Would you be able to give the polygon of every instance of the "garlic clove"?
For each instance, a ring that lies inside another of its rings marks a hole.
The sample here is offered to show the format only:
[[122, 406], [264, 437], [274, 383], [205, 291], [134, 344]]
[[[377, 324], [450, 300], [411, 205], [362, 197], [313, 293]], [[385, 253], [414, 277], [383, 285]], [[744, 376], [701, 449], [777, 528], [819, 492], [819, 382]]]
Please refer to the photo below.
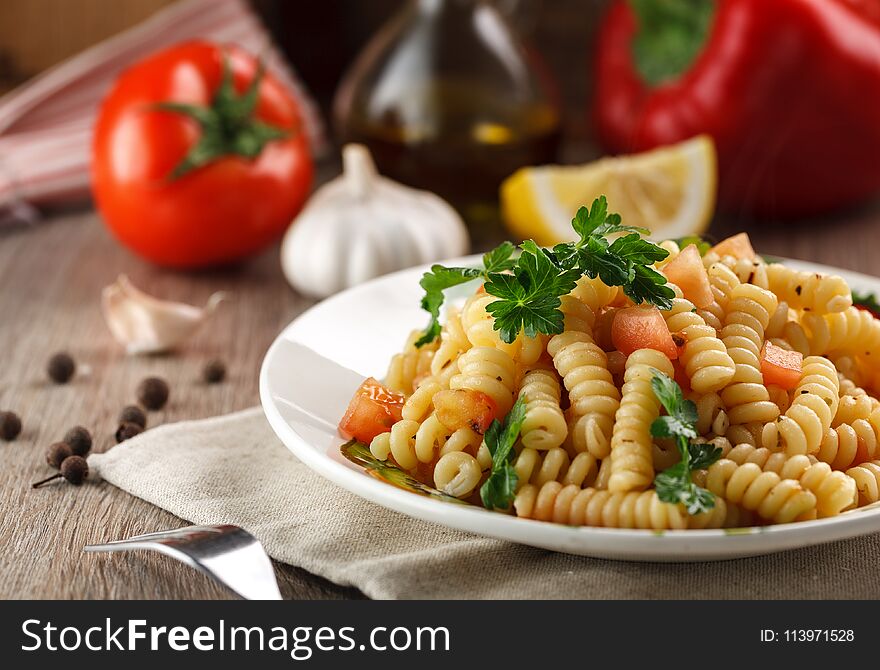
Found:
[[408, 187], [379, 174], [367, 148], [362, 145], [350, 144], [343, 147], [343, 173], [317, 190], [286, 233], [281, 248], [282, 269], [290, 284], [301, 293], [309, 297], [322, 298], [375, 277], [404, 268], [464, 255], [471, 244], [464, 223], [454, 208], [434, 193]]
[[102, 310], [107, 324], [115, 339], [126, 348], [127, 354], [156, 353], [172, 350], [184, 342], [215, 312], [217, 307], [228, 295], [222, 292], [212, 294], [204, 308], [178, 302], [162, 300], [149, 295], [136, 288], [125, 275], [120, 275], [116, 282], [104, 288], [102, 292]]

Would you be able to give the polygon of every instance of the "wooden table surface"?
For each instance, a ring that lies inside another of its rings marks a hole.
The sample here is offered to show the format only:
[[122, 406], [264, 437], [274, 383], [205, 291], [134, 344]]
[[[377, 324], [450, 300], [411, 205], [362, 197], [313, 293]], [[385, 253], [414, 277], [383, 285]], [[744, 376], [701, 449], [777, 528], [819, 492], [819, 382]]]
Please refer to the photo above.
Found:
[[[21, 436], [13, 443], [0, 442], [0, 598], [172, 598], [199, 599], [228, 597], [227, 593], [205, 577], [166, 558], [151, 554], [89, 555], [80, 553], [84, 544], [184, 525], [182, 520], [105, 483], [75, 487], [62, 483], [32, 491], [30, 484], [52, 472], [43, 459], [46, 447], [73, 426], [80, 423], [94, 432], [98, 452], [113, 447], [117, 412], [134, 399], [136, 384], [146, 375], [160, 375], [170, 382], [171, 398], [165, 410], [150, 415], [151, 425], [188, 418], [208, 417], [258, 404], [258, 369], [264, 353], [280, 329], [312, 303], [296, 294], [283, 282], [276, 248], [237, 268], [215, 272], [175, 273], [149, 266], [115, 244], [92, 212], [58, 216], [31, 229], [0, 232], [0, 408], [16, 411], [25, 423]], [[229, 290], [234, 298], [220, 309], [212, 328], [203, 329], [178, 356], [127, 357], [110, 336], [100, 313], [100, 291], [120, 273], [127, 273], [136, 285], [156, 295], [200, 304], [215, 290]], [[817, 261], [879, 275], [876, 258], [880, 243], [880, 206], [873, 206], [818, 222], [787, 226], [753, 225], [748, 227], [760, 252]], [[275, 565], [285, 598], [361, 597], [357, 591], [336, 586], [294, 567]], [[82, 370], [68, 386], [49, 383], [44, 369], [52, 352], [69, 350]], [[226, 382], [211, 387], [200, 383], [200, 369], [209, 358], [224, 359], [230, 372]], [[712, 228], [718, 237], [740, 227], [732, 220]]]

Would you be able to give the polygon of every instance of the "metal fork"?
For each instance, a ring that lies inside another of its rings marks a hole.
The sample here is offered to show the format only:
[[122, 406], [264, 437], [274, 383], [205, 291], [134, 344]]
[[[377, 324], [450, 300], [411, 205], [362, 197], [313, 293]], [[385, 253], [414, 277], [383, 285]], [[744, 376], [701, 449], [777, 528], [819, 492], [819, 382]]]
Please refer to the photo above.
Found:
[[88, 545], [82, 549], [86, 552], [112, 552], [143, 549], [154, 550], [176, 559], [196, 569], [220, 582], [242, 598], [252, 600], [282, 600], [270, 560], [259, 541], [243, 529], [233, 525], [213, 525], [209, 526], [193, 526], [146, 534], [102, 544]]

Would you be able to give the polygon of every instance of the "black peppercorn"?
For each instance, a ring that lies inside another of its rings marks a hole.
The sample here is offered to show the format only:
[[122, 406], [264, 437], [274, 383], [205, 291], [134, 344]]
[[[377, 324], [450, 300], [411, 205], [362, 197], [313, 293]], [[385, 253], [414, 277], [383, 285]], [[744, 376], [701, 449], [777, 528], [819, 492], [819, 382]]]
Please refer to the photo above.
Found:
[[89, 467], [85, 458], [75, 455], [66, 457], [61, 463], [60, 468], [60, 473], [40, 481], [32, 484], [32, 488], [37, 488], [49, 482], [62, 477], [72, 484], [79, 485], [88, 477], [89, 471]]
[[88, 461], [80, 456], [74, 455], [65, 459], [61, 465], [61, 475], [69, 482], [75, 485], [79, 485], [88, 477], [89, 471]]
[[120, 413], [118, 419], [120, 424], [127, 423], [133, 423], [139, 426], [143, 429], [146, 428], [147, 420], [146, 414], [144, 412], [139, 406], [133, 405], [128, 405]]
[[203, 368], [203, 378], [206, 383], [212, 384], [221, 382], [225, 378], [226, 372], [225, 364], [219, 360], [212, 360]]
[[119, 425], [115, 434], [116, 441], [119, 443], [129, 439], [143, 432], [143, 428], [137, 424], [132, 422], [124, 422]]
[[162, 408], [168, 400], [169, 392], [168, 384], [161, 378], [151, 377], [143, 380], [139, 385], [137, 389], [137, 396], [140, 403], [149, 410], [158, 410]]
[[76, 426], [67, 431], [63, 439], [69, 446], [73, 455], [84, 456], [88, 454], [92, 447], [93, 441], [90, 432], [85, 428], [81, 426]]
[[0, 438], [7, 441], [11, 441], [17, 438], [21, 431], [22, 426], [21, 421], [17, 414], [9, 411], [2, 411], [0, 414]]
[[76, 367], [74, 360], [67, 352], [61, 352], [53, 355], [50, 359], [47, 368], [48, 376], [55, 382], [59, 384], [65, 384], [73, 377]]
[[58, 442], [53, 444], [47, 449], [46, 460], [49, 465], [54, 468], [60, 468], [62, 462], [67, 458], [73, 455], [71, 448], [66, 442]]

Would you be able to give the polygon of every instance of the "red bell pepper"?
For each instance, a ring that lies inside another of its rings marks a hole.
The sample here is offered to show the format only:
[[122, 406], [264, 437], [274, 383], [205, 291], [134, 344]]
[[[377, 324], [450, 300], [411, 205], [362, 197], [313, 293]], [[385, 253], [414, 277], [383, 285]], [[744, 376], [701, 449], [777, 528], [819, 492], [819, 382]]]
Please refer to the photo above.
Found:
[[719, 162], [719, 202], [728, 210], [786, 217], [813, 214], [863, 199], [880, 189], [880, 0], [655, 0], [615, 0], [599, 29], [595, 75], [594, 117], [600, 141], [612, 152], [640, 151], [707, 133], [715, 139]]

